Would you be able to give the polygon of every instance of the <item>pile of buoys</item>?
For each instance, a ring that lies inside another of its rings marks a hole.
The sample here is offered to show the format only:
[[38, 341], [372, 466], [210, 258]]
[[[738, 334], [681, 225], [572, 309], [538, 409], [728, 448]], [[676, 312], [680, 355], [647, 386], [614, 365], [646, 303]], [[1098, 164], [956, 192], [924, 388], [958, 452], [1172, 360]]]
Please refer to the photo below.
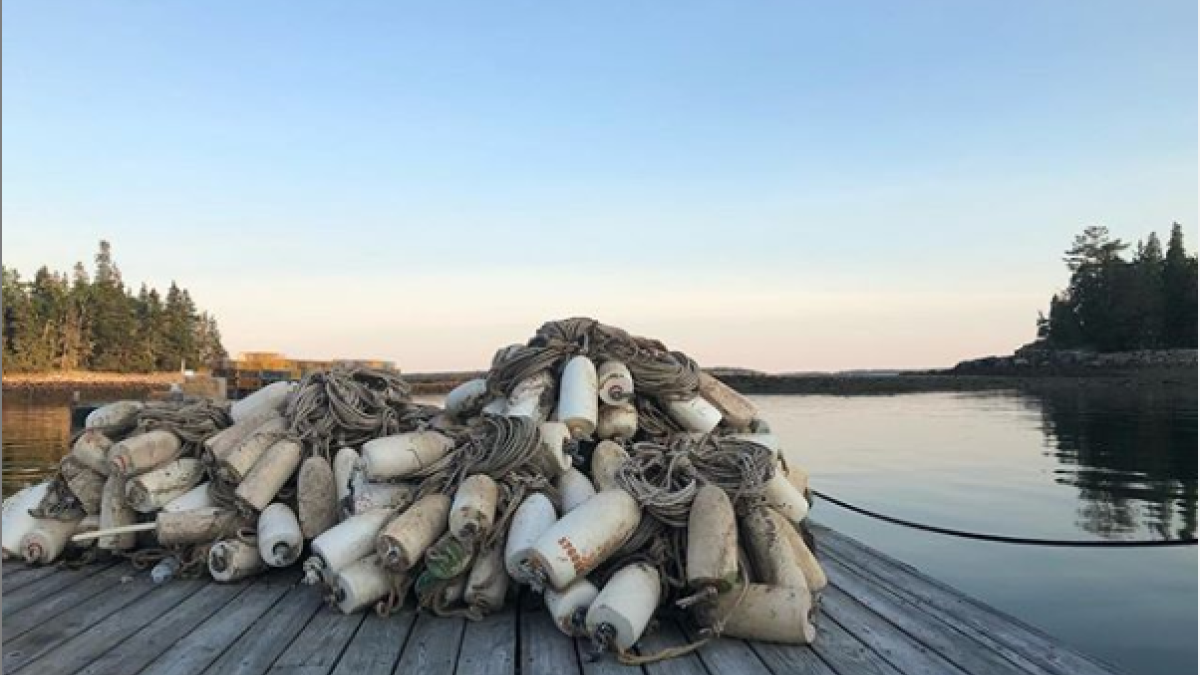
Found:
[[[528, 342], [499, 349], [485, 378], [468, 381], [447, 394], [443, 409], [414, 404], [402, 379], [374, 371], [336, 369], [306, 376], [300, 383], [274, 383], [231, 405], [116, 402], [93, 411], [53, 480], [21, 491], [4, 503], [3, 554], [45, 564], [64, 556], [137, 555], [140, 560], [160, 561], [154, 578], [205, 571], [218, 581], [235, 581], [274, 568], [301, 565], [306, 583], [317, 586], [339, 611], [395, 611], [411, 593], [422, 610], [476, 619], [504, 608], [521, 586], [541, 595], [558, 628], [637, 663], [631, 651], [659, 611], [687, 612], [707, 639], [719, 635], [796, 644], [813, 641], [820, 594], [826, 582], [805, 526], [809, 505], [806, 474], [783, 457], [781, 444], [752, 402], [701, 369], [686, 355], [589, 318], [545, 323]], [[675, 656], [699, 643], [648, 658]]]

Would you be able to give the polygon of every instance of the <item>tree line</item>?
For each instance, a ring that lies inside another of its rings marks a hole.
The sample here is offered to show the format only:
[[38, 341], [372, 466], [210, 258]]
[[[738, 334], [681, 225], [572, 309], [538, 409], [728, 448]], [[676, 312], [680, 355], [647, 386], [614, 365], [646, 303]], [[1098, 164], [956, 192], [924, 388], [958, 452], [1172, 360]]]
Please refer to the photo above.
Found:
[[1038, 341], [1055, 349], [1088, 349], [1102, 352], [1146, 349], [1197, 348], [1197, 257], [1186, 253], [1182, 227], [1176, 223], [1172, 227], [1165, 253], [1157, 234], [1152, 233], [1143, 241], [1138, 241], [1130, 259], [1124, 257], [1131, 245], [1112, 237], [1106, 227], [1089, 227], [1076, 237], [1064, 260], [1071, 274], [1068, 287], [1051, 298], [1048, 316], [1038, 314]]
[[18, 271], [3, 265], [3, 368], [5, 372], [40, 372], [56, 370], [86, 370], [120, 372], [168, 371], [214, 364], [226, 356], [215, 317], [198, 310], [188, 291], [172, 282], [164, 299], [157, 289], [142, 284], [136, 295], [124, 283], [108, 242], [101, 240], [91, 275], [82, 263], [76, 263], [72, 274], [53, 272], [43, 265], [28, 282], [22, 279]]

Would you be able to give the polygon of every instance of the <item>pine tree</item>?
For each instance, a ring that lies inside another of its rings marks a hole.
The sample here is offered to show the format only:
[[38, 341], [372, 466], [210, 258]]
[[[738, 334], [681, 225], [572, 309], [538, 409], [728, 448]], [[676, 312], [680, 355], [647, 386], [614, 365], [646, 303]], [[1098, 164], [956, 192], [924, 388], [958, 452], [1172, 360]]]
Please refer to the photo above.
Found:
[[1197, 283], [1196, 258], [1187, 256], [1184, 246], [1183, 231], [1180, 224], [1174, 222], [1163, 263], [1164, 303], [1164, 325], [1167, 346], [1179, 348], [1197, 348]]

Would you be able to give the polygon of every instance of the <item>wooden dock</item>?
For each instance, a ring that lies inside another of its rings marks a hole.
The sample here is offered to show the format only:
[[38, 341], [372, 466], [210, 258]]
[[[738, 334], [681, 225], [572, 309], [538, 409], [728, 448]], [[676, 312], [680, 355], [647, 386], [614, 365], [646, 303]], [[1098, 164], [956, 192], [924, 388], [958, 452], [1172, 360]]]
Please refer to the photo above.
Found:
[[[592, 661], [589, 643], [560, 635], [535, 597], [477, 623], [459, 619], [443, 619], [408, 608], [385, 620], [371, 614], [344, 616], [324, 606], [315, 589], [299, 585], [297, 571], [276, 572], [242, 584], [224, 585], [205, 580], [173, 581], [157, 587], [126, 563], [99, 563], [81, 569], [31, 568], [8, 561], [3, 566], [3, 675], [134, 675], [256, 675], [275, 672], [314, 675], [456, 674], [461, 675], [600, 675], [644, 672], [648, 675], [803, 674], [814, 675], [989, 675], [993, 674], [1076, 675], [1117, 671], [872, 549], [837, 533], [817, 528], [819, 554], [832, 584], [824, 594], [818, 640], [813, 647], [786, 646], [721, 639], [685, 657], [636, 668], [619, 666], [610, 655]], [[689, 628], [672, 619], [644, 637], [640, 648], [653, 651], [686, 641]]]

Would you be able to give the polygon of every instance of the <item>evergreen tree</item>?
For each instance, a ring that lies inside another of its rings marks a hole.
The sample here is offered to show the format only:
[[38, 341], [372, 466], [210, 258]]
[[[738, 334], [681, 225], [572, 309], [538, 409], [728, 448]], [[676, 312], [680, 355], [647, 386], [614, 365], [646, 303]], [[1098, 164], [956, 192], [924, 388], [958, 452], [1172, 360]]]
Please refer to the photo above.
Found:
[[1165, 330], [1167, 341], [1170, 346], [1195, 348], [1197, 344], [1197, 281], [1196, 258], [1187, 256], [1184, 247], [1182, 226], [1174, 222], [1169, 240], [1163, 264]]

